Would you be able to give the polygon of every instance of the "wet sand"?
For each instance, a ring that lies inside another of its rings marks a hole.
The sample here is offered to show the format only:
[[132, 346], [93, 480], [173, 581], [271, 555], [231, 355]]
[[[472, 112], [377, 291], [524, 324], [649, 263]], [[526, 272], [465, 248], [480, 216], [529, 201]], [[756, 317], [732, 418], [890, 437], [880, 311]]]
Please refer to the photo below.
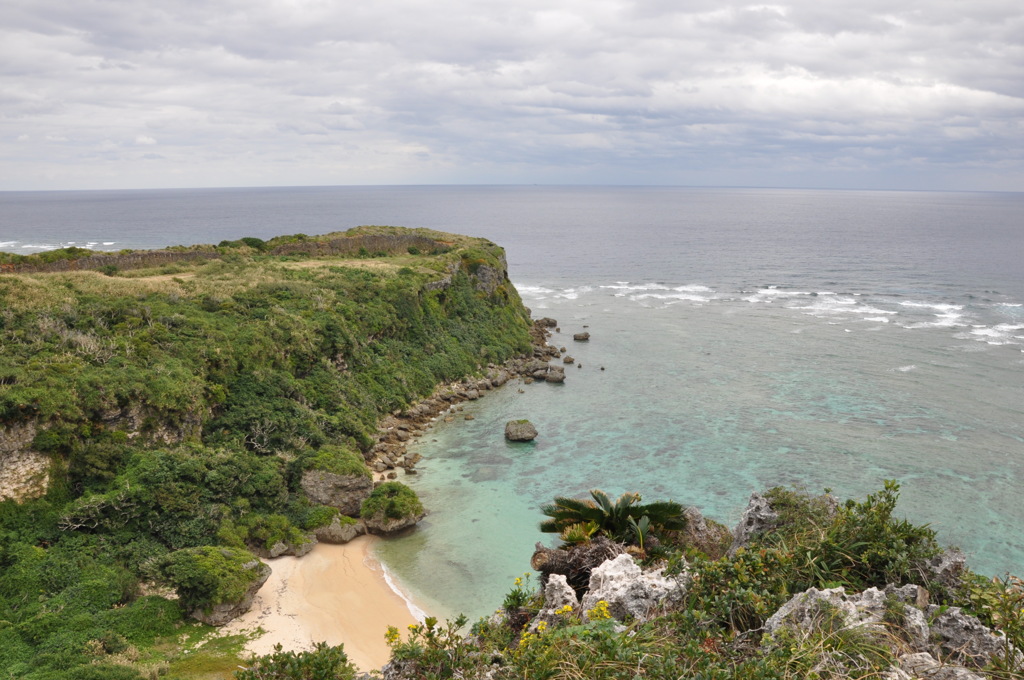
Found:
[[236, 634], [261, 628], [267, 632], [246, 644], [246, 651], [260, 655], [271, 653], [275, 644], [280, 643], [284, 649], [296, 651], [311, 649], [316, 641], [324, 641], [332, 645], [342, 644], [351, 661], [362, 671], [377, 669], [389, 661], [390, 651], [385, 641], [386, 626], [393, 625], [405, 633], [408, 625], [416, 622], [407, 602], [390, 587], [379, 564], [370, 553], [375, 537], [363, 536], [345, 545], [320, 544], [302, 558], [282, 557], [266, 561], [274, 571], [258, 593], [250, 611], [222, 628], [223, 634]]

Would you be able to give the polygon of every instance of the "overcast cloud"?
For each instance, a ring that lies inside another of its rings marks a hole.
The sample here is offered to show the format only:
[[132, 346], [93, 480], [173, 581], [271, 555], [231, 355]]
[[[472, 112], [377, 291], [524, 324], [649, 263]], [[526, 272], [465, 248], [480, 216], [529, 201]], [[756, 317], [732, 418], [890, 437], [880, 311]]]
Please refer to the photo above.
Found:
[[334, 0], [0, 0], [0, 189], [34, 189], [418, 183], [594, 183], [1024, 190], [1024, 4], [1019, 0], [802, 0], [773, 4], [693, 0], [476, 0], [341, 2]]

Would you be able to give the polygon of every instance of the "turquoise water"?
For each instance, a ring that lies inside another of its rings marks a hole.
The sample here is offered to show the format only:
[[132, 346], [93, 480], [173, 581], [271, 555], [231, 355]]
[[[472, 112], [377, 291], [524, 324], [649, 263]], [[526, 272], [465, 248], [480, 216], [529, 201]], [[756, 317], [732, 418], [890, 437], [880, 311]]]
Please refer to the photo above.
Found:
[[[621, 289], [559, 292], [523, 285], [527, 301], [537, 313], [556, 317], [563, 332], [551, 341], [566, 346], [584, 367], [568, 367], [566, 384], [511, 385], [463, 408], [476, 419], [439, 422], [415, 447], [425, 458], [418, 475], [405, 478], [423, 497], [432, 514], [411, 536], [382, 543], [379, 556], [431, 611], [480, 616], [497, 606], [515, 578], [527, 570], [535, 541], [551, 541], [537, 530], [539, 507], [556, 495], [579, 495], [594, 487], [616, 494], [637, 489], [649, 500], [667, 498], [699, 507], [706, 515], [733, 525], [751, 492], [778, 484], [834, 489], [838, 495], [860, 497], [880, 488], [884, 479], [897, 479], [903, 484], [900, 511], [915, 521], [932, 523], [944, 541], [964, 547], [976, 569], [989, 573], [1024, 572], [1024, 546], [1019, 529], [1024, 521], [1024, 489], [1022, 355], [1019, 344], [992, 345], [936, 317], [951, 310], [930, 308], [927, 317], [850, 310], [843, 314], [805, 309], [822, 295], [782, 304], [756, 302], [743, 295], [684, 300], [617, 295]], [[505, 420], [525, 417], [533, 421], [541, 434], [533, 444], [509, 444], [502, 439]], [[575, 344], [570, 337], [587, 325], [593, 340]]]

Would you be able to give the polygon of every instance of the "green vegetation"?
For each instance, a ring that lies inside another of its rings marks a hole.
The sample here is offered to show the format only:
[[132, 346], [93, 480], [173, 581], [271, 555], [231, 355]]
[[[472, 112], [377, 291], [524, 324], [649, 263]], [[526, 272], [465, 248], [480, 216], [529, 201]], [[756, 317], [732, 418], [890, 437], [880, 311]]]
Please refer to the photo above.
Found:
[[383, 483], [374, 488], [369, 497], [361, 505], [360, 516], [368, 518], [391, 519], [400, 519], [413, 516], [417, 516], [424, 512], [424, 508], [414, 491], [400, 482], [391, 481]]
[[[502, 250], [483, 241], [430, 231], [372, 227], [341, 234], [253, 239], [147, 253], [103, 254], [99, 270], [0, 274], [0, 436], [29, 436], [28, 449], [48, 456], [50, 481], [42, 496], [0, 503], [0, 678], [90, 677], [114, 664], [105, 677], [138, 677], [160, 667], [171, 677], [193, 677], [237, 667], [239, 644], [208, 645], [184, 658], [183, 651], [206, 635], [207, 627], [186, 620], [182, 613], [236, 594], [237, 566], [277, 544], [301, 545], [310, 530], [331, 523], [338, 511], [308, 502], [299, 485], [305, 469], [369, 475], [362, 460], [374, 440], [378, 418], [431, 392], [438, 383], [472, 374], [529, 349], [527, 313], [507, 280], [485, 290], [462, 260], [466, 248], [496, 271], [504, 270]], [[0, 255], [0, 272], [72, 263], [89, 267], [89, 251], [68, 250], [24, 257]], [[181, 604], [142, 594], [155, 582], [179, 588]], [[350, 243], [366, 243], [382, 257], [361, 261]], [[392, 512], [411, 503], [402, 493], [385, 500]]]
[[251, 660], [247, 668], [234, 674], [237, 680], [355, 680], [358, 671], [349, 661], [341, 646], [329, 646], [322, 642], [316, 644], [315, 648], [308, 652], [284, 652], [280, 645], [276, 645], [274, 653]]
[[640, 505], [641, 497], [639, 493], [624, 493], [613, 503], [602, 490], [591, 490], [592, 500], [558, 497], [554, 499], [554, 503], [543, 507], [541, 511], [550, 518], [540, 524], [541, 532], [560, 533], [560, 538], [568, 544], [583, 543], [598, 535], [605, 536], [613, 540], [637, 545], [642, 549], [649, 536], [659, 533], [682, 530], [686, 525], [683, 506], [670, 500]]
[[214, 605], [239, 601], [251, 585], [264, 574], [263, 565], [246, 551], [222, 547], [205, 546], [174, 551], [163, 558], [157, 568], [166, 583], [175, 588], [185, 610], [198, 609], [209, 611]]
[[[575, 678], [610, 680], [699, 678], [703, 680], [752, 680], [822, 678], [883, 678], [897, 660], [894, 651], [907, 639], [905, 605], [895, 598], [886, 598], [881, 626], [848, 626], [839, 610], [823, 601], [806, 625], [798, 629], [780, 628], [771, 636], [764, 636], [764, 621], [795, 594], [813, 585], [819, 588], [844, 586], [850, 594], [874, 585], [915, 583], [929, 587], [933, 603], [945, 608], [958, 606], [1004, 634], [1017, 649], [1024, 648], [1024, 588], [1018, 578], [988, 580], [966, 572], [959, 583], [938, 583], [924, 564], [940, 552], [932, 531], [893, 516], [899, 486], [889, 481], [880, 492], [838, 506], [828, 498], [780, 488], [767, 493], [779, 515], [779, 524], [730, 556], [707, 555], [696, 549], [683, 532], [663, 532], [657, 555], [646, 558], [646, 566], [664, 566], [669, 574], [685, 571], [691, 576], [685, 597], [648, 620], [620, 622], [610, 618], [608, 603], [601, 599], [588, 613], [567, 605], [528, 629], [523, 626], [544, 604], [540, 593], [528, 591], [528, 577], [517, 579], [498, 616], [478, 621], [467, 639], [456, 633], [464, 621], [426, 622], [404, 642], [393, 629], [387, 637], [402, 678], [490, 677], [498, 679]], [[626, 494], [614, 503], [599, 500], [568, 503], [562, 498], [544, 509], [548, 524], [562, 518], [569, 527], [578, 515], [593, 523], [640, 508], [636, 494]], [[989, 678], [1021, 678], [1018, 658], [1005, 653], [983, 669]], [[581, 554], [582, 543], [564, 545], [568, 555]], [[592, 540], [615, 533], [606, 529], [594, 532]], [[619, 520], [619, 536], [630, 537]]]

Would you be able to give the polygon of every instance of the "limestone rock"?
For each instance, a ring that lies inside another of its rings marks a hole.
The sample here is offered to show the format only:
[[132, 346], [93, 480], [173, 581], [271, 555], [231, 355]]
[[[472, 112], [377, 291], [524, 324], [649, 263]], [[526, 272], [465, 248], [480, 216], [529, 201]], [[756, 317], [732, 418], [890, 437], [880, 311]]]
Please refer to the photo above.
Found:
[[602, 600], [607, 602], [611, 615], [620, 621], [630, 618], [643, 621], [648, 619], [659, 607], [678, 603], [685, 595], [690, 580], [687, 574], [674, 577], [665, 577], [663, 568], [644, 573], [631, 555], [623, 554], [593, 569], [591, 574], [589, 590], [583, 598], [581, 605], [584, 612], [590, 611]]
[[713, 521], [708, 521], [699, 510], [691, 506], [684, 509], [686, 524], [683, 534], [686, 544], [695, 548], [715, 559], [725, 552], [726, 548], [731, 542], [732, 534], [726, 527]]
[[426, 512], [422, 512], [416, 514], [398, 518], [389, 518], [381, 515], [369, 517], [363, 519], [367, 532], [374, 534], [387, 534], [394, 533], [409, 528], [413, 526], [426, 516]]
[[361, 521], [349, 522], [343, 523], [340, 517], [335, 516], [329, 525], [317, 528], [314, 533], [320, 542], [334, 544], [341, 544], [349, 542], [358, 536], [366, 533], [366, 525]]
[[984, 680], [982, 676], [972, 672], [965, 668], [958, 666], [943, 665], [926, 652], [910, 654], [905, 654], [899, 657], [900, 669], [913, 678], [925, 678], [929, 680]]
[[563, 367], [550, 367], [545, 377], [545, 380], [550, 383], [563, 383], [565, 380], [565, 375]]
[[239, 601], [217, 604], [206, 610], [198, 608], [191, 612], [192, 617], [208, 625], [215, 626], [221, 626], [236, 618], [250, 609], [256, 594], [269, 577], [272, 572], [271, 568], [257, 559], [244, 565], [245, 569], [255, 569], [257, 574], [244, 595]]
[[[303, 473], [301, 480], [301, 487], [311, 502], [315, 504], [331, 506], [337, 508], [345, 515], [357, 516], [362, 502], [369, 497], [373, 487], [372, 478], [364, 475], [341, 475], [321, 470], [308, 470]], [[382, 466], [375, 463], [374, 470]]]
[[[933, 618], [930, 630], [931, 639], [936, 640], [933, 651], [946, 660], [962, 665], [981, 668], [993, 659], [1003, 657], [1007, 649], [1007, 640], [1003, 635], [994, 633], [980, 622], [976, 617], [963, 613], [960, 607], [952, 607], [940, 614], [940, 607], [932, 605], [927, 608], [927, 615]], [[1020, 664], [1024, 664], [1024, 654], [1019, 650], [1014, 650]]]
[[575, 363], [575, 358], [569, 355], [567, 355], [562, 358], [564, 364], [570, 364], [570, 365]]
[[556, 613], [568, 605], [575, 611], [579, 611], [580, 605], [574, 589], [569, 585], [565, 576], [560, 574], [553, 574], [548, 579], [543, 591], [544, 597], [544, 605], [530, 624], [529, 632], [536, 632], [539, 624], [543, 621], [552, 627], [563, 620], [563, 615]]
[[557, 327], [558, 323], [555, 319], [548, 317], [544, 317], [533, 322], [542, 327], [548, 328], [552, 328]]
[[301, 557], [309, 553], [318, 542], [318, 540], [315, 534], [308, 534], [303, 542], [296, 544], [289, 543], [284, 541], [279, 541], [272, 545], [269, 549], [261, 548], [254, 548], [253, 552], [261, 557], [276, 558], [282, 556], [290, 556]]
[[925, 567], [931, 576], [931, 580], [951, 590], [957, 589], [962, 583], [962, 577], [967, 568], [966, 563], [966, 555], [957, 548], [948, 548], [930, 560]]
[[728, 554], [734, 554], [736, 550], [747, 545], [754, 536], [774, 528], [778, 520], [778, 514], [772, 509], [768, 500], [764, 495], [754, 492], [750, 497], [747, 507], [744, 511], [739, 522], [733, 532], [733, 542]]
[[583, 333], [573, 334], [573, 341], [589, 341], [590, 337], [589, 332], [581, 332]]
[[522, 419], [509, 421], [506, 423], [504, 435], [507, 440], [517, 442], [534, 440], [538, 435], [536, 428], [529, 420]]

